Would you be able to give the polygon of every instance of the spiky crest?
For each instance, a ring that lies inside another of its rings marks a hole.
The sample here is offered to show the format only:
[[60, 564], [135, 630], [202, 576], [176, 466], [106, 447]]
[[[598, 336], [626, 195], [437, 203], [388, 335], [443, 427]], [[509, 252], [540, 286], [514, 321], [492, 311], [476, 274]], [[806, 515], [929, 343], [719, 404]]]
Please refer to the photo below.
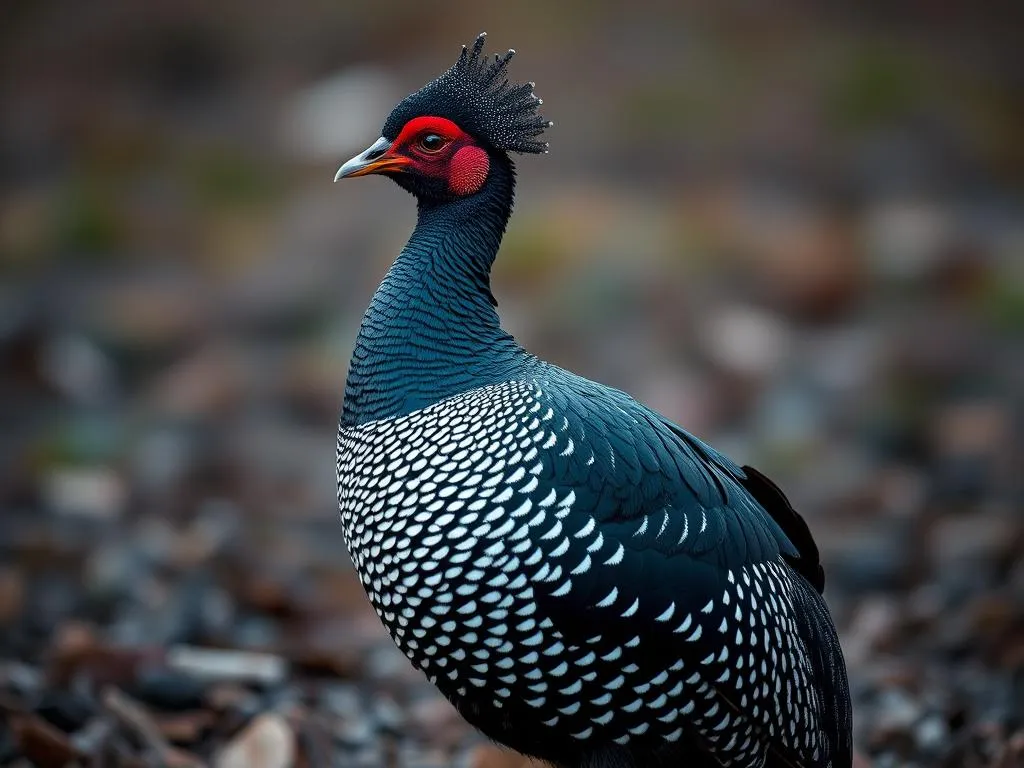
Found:
[[424, 115], [434, 115], [450, 119], [468, 133], [498, 149], [523, 153], [545, 153], [549, 145], [537, 138], [554, 123], [544, 120], [536, 111], [543, 102], [533, 93], [534, 83], [510, 83], [506, 73], [508, 64], [516, 52], [512, 49], [502, 55], [495, 54], [494, 59], [481, 55], [487, 33], [483, 32], [475, 40], [471, 48], [464, 46], [457, 62], [440, 76], [398, 104], [386, 121], [382, 132], [385, 138], [393, 140], [410, 119]]

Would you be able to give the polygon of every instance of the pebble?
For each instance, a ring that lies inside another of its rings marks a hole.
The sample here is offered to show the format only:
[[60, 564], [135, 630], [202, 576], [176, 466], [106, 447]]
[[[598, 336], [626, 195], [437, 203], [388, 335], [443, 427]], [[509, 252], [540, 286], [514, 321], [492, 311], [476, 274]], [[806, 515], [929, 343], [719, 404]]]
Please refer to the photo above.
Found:
[[331, 712], [343, 718], [354, 718], [363, 712], [362, 694], [356, 684], [344, 683], [331, 683], [323, 687], [320, 696], [321, 702]]
[[22, 715], [15, 715], [9, 721], [19, 753], [30, 760], [39, 768], [64, 768], [79, 757], [78, 751], [65, 734], [39, 717]]
[[213, 768], [289, 768], [296, 763], [296, 748], [294, 732], [282, 716], [271, 713], [266, 713], [257, 717], [226, 746], [213, 760]]
[[415, 733], [428, 744], [447, 749], [453, 748], [470, 733], [470, 728], [451, 704], [437, 693], [430, 689], [410, 705], [408, 715], [410, 725]]
[[355, 66], [331, 74], [297, 92], [284, 112], [283, 135], [295, 153], [318, 162], [361, 151], [367, 137], [379, 129], [370, 115], [387, 114], [399, 92], [389, 71], [369, 66]]
[[469, 768], [530, 768], [531, 761], [516, 753], [490, 744], [476, 746], [472, 751], [469, 760]]
[[929, 714], [920, 721], [915, 729], [915, 737], [918, 747], [927, 754], [938, 754], [948, 741], [949, 735], [949, 730], [944, 718], [937, 714]]
[[49, 339], [41, 351], [40, 366], [44, 375], [66, 397], [85, 406], [96, 405], [111, 399], [116, 391], [116, 376], [114, 367], [106, 355], [85, 335], [67, 333]]
[[84, 726], [97, 709], [96, 702], [92, 697], [80, 692], [69, 690], [52, 690], [44, 693], [40, 701], [35, 708], [35, 712], [51, 724], [66, 732], [74, 731]]
[[20, 614], [23, 608], [25, 591], [23, 578], [21, 573], [8, 566], [0, 566], [0, 626], [14, 622]]
[[202, 705], [208, 685], [205, 681], [179, 670], [157, 667], [141, 669], [129, 689], [136, 698], [160, 709], [177, 711], [197, 708]]
[[848, 664], [858, 664], [867, 662], [878, 651], [893, 640], [901, 617], [900, 607], [893, 598], [882, 595], [863, 598], [857, 607], [849, 624], [849, 628], [842, 638], [843, 651]]
[[1000, 557], [1011, 553], [1017, 534], [1024, 529], [1019, 518], [1010, 514], [988, 514], [981, 516], [970, 516], [946, 515], [934, 524], [930, 538], [930, 550], [935, 562], [950, 565], [957, 563], [984, 566], [998, 561]]
[[281, 683], [287, 674], [287, 662], [281, 657], [270, 654], [253, 652], [178, 645], [168, 649], [166, 664], [171, 668], [201, 678], [220, 681], [232, 681], [256, 683], [269, 686]]
[[785, 363], [792, 344], [789, 328], [778, 316], [746, 306], [720, 308], [703, 324], [706, 352], [727, 369], [741, 374], [763, 376], [768, 375]]
[[370, 743], [373, 738], [375, 731], [373, 725], [367, 717], [357, 715], [356, 717], [342, 719], [335, 728], [335, 736], [340, 744], [350, 747], [359, 747]]
[[210, 710], [199, 709], [197, 710], [161, 715], [156, 718], [157, 725], [161, 733], [168, 741], [178, 744], [193, 744], [218, 721], [216, 714]]
[[95, 755], [102, 750], [104, 746], [110, 739], [115, 729], [114, 723], [110, 718], [102, 717], [95, 717], [79, 730], [72, 734], [71, 741], [76, 750], [84, 755], [91, 756]]
[[229, 713], [241, 718], [247, 718], [253, 716], [259, 712], [261, 707], [261, 699], [255, 692], [236, 683], [228, 682], [214, 683], [207, 692], [206, 704], [215, 711]]
[[402, 679], [420, 681], [423, 675], [412, 667], [407, 659], [392, 643], [388, 642], [379, 645], [371, 651], [365, 661], [368, 673], [373, 677], [379, 679]]
[[381, 729], [395, 734], [399, 733], [405, 722], [405, 717], [403, 711], [392, 698], [385, 696], [381, 696], [374, 701], [373, 714]]
[[993, 768], [1022, 768], [1024, 765], [1024, 729], [1020, 729], [1010, 737], [1004, 747], [1000, 750], [1000, 754]]
[[17, 661], [1, 661], [0, 666], [0, 689], [11, 692], [24, 699], [30, 698], [36, 695], [42, 687], [45, 681], [44, 675], [39, 668]]
[[42, 494], [46, 506], [57, 513], [70, 516], [80, 516], [97, 520], [110, 520], [118, 518], [125, 507], [126, 491], [122, 480], [114, 471], [104, 468], [67, 468], [53, 469], [44, 479]]
[[877, 702], [877, 718], [887, 729], [898, 730], [902, 731], [908, 729], [916, 723], [922, 714], [921, 706], [915, 699], [906, 692], [897, 688], [890, 688], [882, 691]]

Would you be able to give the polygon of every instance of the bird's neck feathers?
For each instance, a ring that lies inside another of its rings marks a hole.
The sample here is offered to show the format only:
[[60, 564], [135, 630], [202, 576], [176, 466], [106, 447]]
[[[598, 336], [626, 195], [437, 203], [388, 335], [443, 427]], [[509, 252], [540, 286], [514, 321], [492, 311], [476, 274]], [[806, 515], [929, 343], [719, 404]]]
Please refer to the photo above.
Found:
[[514, 199], [515, 173], [512, 162], [505, 153], [497, 152], [491, 157], [489, 177], [478, 194], [443, 200], [418, 199], [418, 221], [409, 242], [396, 263], [402, 262], [413, 251], [427, 249], [433, 258], [434, 272], [448, 280], [452, 288], [461, 290], [474, 289], [468, 298], [484, 297], [492, 308], [495, 304], [490, 292], [490, 272], [512, 210]]
[[507, 379], [522, 354], [512, 337], [501, 329], [490, 287], [490, 271], [512, 209], [515, 179], [512, 161], [503, 153], [495, 153], [487, 182], [477, 195], [442, 201], [419, 200], [417, 224], [407, 244], [386, 275], [364, 315], [349, 371], [341, 422], [346, 425], [399, 416], [476, 386]]

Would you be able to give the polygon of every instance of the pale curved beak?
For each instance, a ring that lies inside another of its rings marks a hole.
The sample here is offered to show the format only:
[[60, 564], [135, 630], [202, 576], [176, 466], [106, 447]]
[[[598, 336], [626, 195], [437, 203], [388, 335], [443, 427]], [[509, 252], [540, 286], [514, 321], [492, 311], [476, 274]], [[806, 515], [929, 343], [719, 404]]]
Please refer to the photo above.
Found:
[[399, 155], [389, 155], [388, 152], [393, 144], [382, 136], [368, 148], [343, 164], [339, 169], [334, 179], [335, 183], [342, 178], [356, 177], [399, 169], [409, 163], [408, 159]]

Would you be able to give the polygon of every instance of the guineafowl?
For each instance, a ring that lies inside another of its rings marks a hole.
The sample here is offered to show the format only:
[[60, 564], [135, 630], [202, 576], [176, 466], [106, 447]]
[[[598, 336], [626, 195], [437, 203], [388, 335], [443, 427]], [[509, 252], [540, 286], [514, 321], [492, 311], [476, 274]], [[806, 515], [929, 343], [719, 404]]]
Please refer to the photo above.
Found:
[[364, 590], [394, 642], [475, 728], [497, 742], [560, 767], [696, 766], [847, 768], [851, 765], [851, 708], [846, 670], [836, 632], [823, 596], [824, 576], [812, 535], [779, 488], [758, 471], [738, 464], [622, 391], [592, 381], [532, 356], [501, 328], [489, 276], [513, 206], [515, 172], [510, 153], [547, 153], [534, 85], [510, 82], [506, 71], [515, 51], [485, 58], [481, 34], [442, 75], [399, 103], [384, 123], [381, 138], [341, 167], [335, 179], [384, 174], [416, 197], [419, 217], [410, 239], [386, 274], [363, 317], [349, 370], [337, 443], [337, 488], [345, 541]]

